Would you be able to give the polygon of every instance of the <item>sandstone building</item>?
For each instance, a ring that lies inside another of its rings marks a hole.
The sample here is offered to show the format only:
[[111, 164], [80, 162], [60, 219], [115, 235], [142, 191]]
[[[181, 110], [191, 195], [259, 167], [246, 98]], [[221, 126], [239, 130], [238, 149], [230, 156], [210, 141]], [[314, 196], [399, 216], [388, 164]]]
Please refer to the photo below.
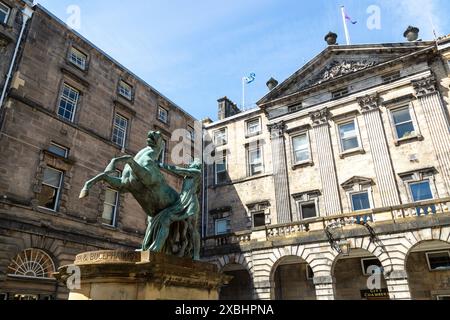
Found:
[[[450, 36], [435, 41], [415, 41], [400, 43], [343, 46], [332, 44], [289, 78], [279, 84], [272, 78], [268, 83], [270, 92], [257, 103], [257, 108], [243, 112], [233, 112], [235, 105], [226, 98], [219, 100], [219, 121], [205, 123], [208, 139], [204, 146], [214, 151], [214, 164], [208, 166], [206, 174], [203, 252], [205, 259], [215, 263], [225, 272], [235, 277], [231, 284], [222, 290], [222, 299], [419, 299], [450, 299], [450, 93]], [[408, 32], [418, 31], [411, 27]]]
[[[80, 202], [78, 195], [85, 181], [102, 172], [112, 158], [126, 154], [134, 154], [146, 145], [146, 135], [149, 130], [159, 130], [163, 135], [167, 146], [163, 161], [170, 161], [168, 156], [175, 144], [171, 139], [172, 131], [182, 128], [193, 131], [195, 119], [156, 90], [64, 24], [40, 5], [33, 6], [29, 1], [0, 0], [0, 88], [5, 87], [4, 77], [8, 72], [16, 47], [17, 53], [10, 80], [6, 86], [6, 98], [1, 106], [0, 157], [0, 299], [65, 299], [68, 291], [57, 284], [52, 275], [58, 267], [72, 263], [77, 253], [101, 249], [120, 249], [133, 250], [140, 247], [146, 226], [146, 216], [131, 195], [120, 195], [114, 190], [100, 185], [93, 189], [89, 198]], [[181, 181], [167, 173], [167, 180], [178, 189]], [[23, 17], [25, 8], [31, 17], [26, 21]], [[23, 35], [19, 37], [24, 24]]]

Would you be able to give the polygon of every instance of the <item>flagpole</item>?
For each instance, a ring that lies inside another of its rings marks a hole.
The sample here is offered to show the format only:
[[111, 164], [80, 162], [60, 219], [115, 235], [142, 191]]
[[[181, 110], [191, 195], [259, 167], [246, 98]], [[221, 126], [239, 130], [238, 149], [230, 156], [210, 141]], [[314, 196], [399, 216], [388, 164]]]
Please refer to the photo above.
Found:
[[346, 20], [345, 9], [345, 7], [343, 6], [341, 6], [341, 10], [343, 21], [345, 33], [347, 45], [350, 45], [350, 37]]
[[245, 107], [245, 77], [243, 77], [242, 80], [242, 108], [244, 111]]

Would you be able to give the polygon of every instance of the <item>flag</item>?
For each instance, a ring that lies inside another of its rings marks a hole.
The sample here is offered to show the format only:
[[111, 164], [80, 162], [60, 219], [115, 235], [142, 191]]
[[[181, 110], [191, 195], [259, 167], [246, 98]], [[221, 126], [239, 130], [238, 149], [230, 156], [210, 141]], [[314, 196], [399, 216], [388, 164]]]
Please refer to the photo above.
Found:
[[255, 81], [256, 77], [256, 74], [255, 73], [251, 73], [248, 77], [244, 77], [244, 82], [245, 80], [247, 84], [249, 84]]
[[353, 24], [357, 24], [357, 23], [356, 19], [354, 22], [352, 19], [346, 12], [345, 14], [345, 19], [349, 21]]

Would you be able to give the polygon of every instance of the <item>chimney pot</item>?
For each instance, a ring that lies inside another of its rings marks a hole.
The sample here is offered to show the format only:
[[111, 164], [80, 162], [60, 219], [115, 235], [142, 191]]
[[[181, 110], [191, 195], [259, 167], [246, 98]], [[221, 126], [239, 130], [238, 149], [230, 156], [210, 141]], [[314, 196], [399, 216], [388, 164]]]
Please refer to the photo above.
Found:
[[412, 26], [408, 26], [408, 27], [404, 33], [404, 37], [409, 41], [412, 42], [417, 40], [419, 36], [419, 33], [420, 29], [416, 27]]
[[270, 78], [266, 84], [269, 90], [271, 91], [278, 85], [278, 81], [272, 77], [273, 78]]
[[324, 38], [328, 45], [336, 45], [337, 43], [337, 37], [338, 37], [336, 33], [330, 31], [325, 37], [326, 38]]

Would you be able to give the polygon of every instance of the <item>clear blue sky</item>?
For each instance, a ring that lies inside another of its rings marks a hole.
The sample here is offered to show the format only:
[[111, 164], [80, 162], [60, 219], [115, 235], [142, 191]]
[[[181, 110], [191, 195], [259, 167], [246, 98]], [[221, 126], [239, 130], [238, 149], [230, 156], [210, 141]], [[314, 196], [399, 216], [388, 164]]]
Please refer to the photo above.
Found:
[[[325, 48], [324, 36], [330, 29], [339, 35], [338, 42], [344, 45], [345, 39], [339, 5], [345, 5], [351, 18], [359, 22], [355, 25], [349, 25], [352, 44], [398, 42], [404, 41], [403, 32], [410, 23], [421, 29], [421, 38], [428, 40], [433, 38], [432, 20], [439, 35], [450, 34], [450, 23], [447, 16], [450, 11], [450, 0], [320, 0], [310, 1], [288, 0], [138, 0], [129, 1], [109, 0], [39, 0], [39, 2], [65, 22], [71, 16], [67, 12], [69, 5], [77, 5], [81, 10], [81, 28], [77, 31], [194, 116], [198, 118], [211, 117], [214, 121], [217, 116], [217, 99], [226, 95], [240, 105], [242, 98], [241, 79], [252, 72], [256, 73], [256, 81], [246, 87], [247, 104], [253, 104], [267, 93], [266, 82], [272, 75], [281, 82]], [[371, 4], [380, 7], [381, 29], [368, 30], [367, 21], [370, 15], [366, 11]]]

